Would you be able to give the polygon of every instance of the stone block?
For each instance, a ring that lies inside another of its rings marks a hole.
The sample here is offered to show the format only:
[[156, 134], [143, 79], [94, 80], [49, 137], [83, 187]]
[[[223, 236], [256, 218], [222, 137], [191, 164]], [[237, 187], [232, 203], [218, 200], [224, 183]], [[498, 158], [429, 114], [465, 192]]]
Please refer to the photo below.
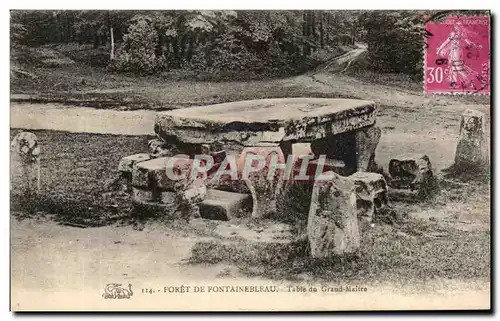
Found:
[[193, 181], [193, 182], [186, 186], [180, 185], [176, 185], [176, 200], [177, 208], [181, 213], [182, 217], [189, 221], [192, 218], [201, 218], [199, 204], [204, 201], [207, 195], [207, 189], [204, 180], [198, 179]]
[[[242, 179], [247, 185], [253, 199], [253, 203], [252, 218], [258, 218], [267, 217], [276, 213], [276, 201], [283, 184], [282, 176], [283, 171], [275, 167], [273, 172], [270, 170], [276, 165], [272, 163], [272, 159], [276, 159], [277, 164], [285, 164], [285, 157], [280, 147], [246, 147], [240, 155], [237, 161], [239, 172], [242, 172]], [[252, 160], [249, 155], [260, 157], [265, 160], [263, 166], [259, 170], [256, 159]], [[269, 176], [270, 173], [275, 175]], [[245, 174], [245, 169], [248, 172]], [[252, 169], [258, 169], [253, 171]]]
[[356, 204], [358, 216], [359, 219], [365, 222], [371, 222], [378, 209], [382, 208], [384, 206], [388, 205], [388, 198], [387, 194], [388, 190], [386, 181], [382, 175], [377, 173], [363, 172], [357, 172], [348, 177], [355, 182], [356, 197], [357, 199]]
[[356, 194], [354, 180], [339, 175], [333, 172], [327, 172], [316, 179], [313, 189], [307, 227], [307, 232], [312, 258], [325, 258], [337, 255], [351, 254], [357, 251], [360, 246], [360, 232], [358, 221], [356, 206]]
[[398, 188], [409, 189], [413, 191], [415, 190], [423, 192], [433, 186], [435, 178], [433, 172], [431, 163], [429, 157], [426, 155], [408, 155], [391, 159], [389, 163], [390, 185], [391, 187]]
[[150, 160], [151, 158], [150, 154], [144, 153], [138, 153], [140, 154], [136, 154], [124, 157], [120, 160], [118, 167], [118, 170], [123, 173], [132, 173], [133, 166], [138, 163]]
[[164, 192], [157, 194], [149, 190], [133, 187], [132, 190], [132, 199], [134, 206], [134, 211], [135, 215], [144, 216], [157, 216], [166, 217], [172, 219], [180, 218], [180, 214], [177, 210], [176, 200], [176, 196], [174, 192]]
[[[158, 189], [164, 191], [176, 191], [176, 184], [188, 184], [184, 181], [189, 181], [190, 177], [192, 160], [182, 159], [176, 160], [173, 164], [170, 162], [168, 157], [161, 157], [138, 163], [133, 167], [132, 174], [132, 186], [137, 187], [151, 189]], [[166, 174], [167, 172], [186, 177], [180, 180], [174, 180]]]
[[200, 213], [202, 218], [217, 220], [229, 220], [233, 218], [242, 216], [242, 213], [249, 211], [252, 205], [252, 197], [248, 194], [236, 193], [212, 189], [208, 189], [206, 198], [200, 205]]
[[456, 148], [455, 159], [455, 165], [466, 168], [471, 167], [480, 167], [489, 165], [489, 157], [485, 123], [486, 121], [484, 113], [474, 110], [469, 109], [464, 112], [461, 119], [459, 140]]
[[175, 192], [167, 192], [155, 193], [151, 190], [143, 189], [135, 187], [132, 187], [132, 200], [137, 203], [144, 203], [155, 202], [159, 204], [167, 205], [171, 206], [175, 206]]

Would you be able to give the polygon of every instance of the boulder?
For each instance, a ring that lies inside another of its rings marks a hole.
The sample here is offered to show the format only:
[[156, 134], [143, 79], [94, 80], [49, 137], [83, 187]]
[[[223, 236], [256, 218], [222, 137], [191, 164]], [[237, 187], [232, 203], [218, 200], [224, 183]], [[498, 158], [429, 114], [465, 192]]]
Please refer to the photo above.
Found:
[[486, 136], [485, 121], [485, 114], [479, 111], [469, 109], [464, 112], [461, 119], [459, 140], [456, 148], [455, 161], [455, 165], [463, 168], [488, 166], [489, 164], [488, 145]]
[[356, 204], [356, 196], [355, 185], [353, 180], [339, 175], [333, 172], [327, 172], [317, 178], [314, 184], [308, 220], [307, 232], [312, 258], [325, 258], [337, 255], [351, 254], [357, 251], [360, 246], [360, 234], [357, 215]]
[[419, 191], [419, 193], [427, 193], [433, 186], [435, 179], [429, 157], [426, 155], [408, 155], [391, 159], [389, 163], [390, 186], [396, 188], [402, 188]]
[[377, 173], [365, 172], [357, 172], [348, 177], [354, 181], [357, 201], [356, 200], [357, 214], [359, 219], [365, 222], [371, 222], [377, 210], [384, 206], [388, 205], [388, 198], [387, 194], [388, 190], [386, 182], [383, 175]]

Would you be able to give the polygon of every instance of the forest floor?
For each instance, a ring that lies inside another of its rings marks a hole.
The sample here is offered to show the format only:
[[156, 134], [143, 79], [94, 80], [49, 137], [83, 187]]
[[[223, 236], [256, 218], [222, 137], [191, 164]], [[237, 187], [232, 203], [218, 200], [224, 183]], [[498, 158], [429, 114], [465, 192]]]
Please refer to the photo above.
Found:
[[[383, 132], [377, 151], [377, 162], [386, 168], [389, 159], [399, 154], [422, 153], [429, 155], [436, 173], [452, 164], [458, 135], [460, 116], [467, 107], [483, 111], [490, 118], [489, 97], [424, 96], [410, 80], [403, 85], [401, 76], [365, 74], [356, 77], [320, 72], [282, 79], [242, 82], [193, 82], [109, 74], [103, 69], [68, 64], [63, 66], [30, 70], [39, 79], [35, 82], [19, 78], [12, 80], [11, 128], [31, 128], [22, 120], [30, 115], [43, 149], [42, 176], [42, 207], [32, 214], [13, 205], [11, 216], [12, 309], [37, 308], [126, 309], [131, 307], [118, 303], [110, 303], [100, 297], [104, 285], [111, 282], [132, 283], [136, 292], [134, 304], [153, 309], [164, 308], [221, 309], [227, 300], [241, 300], [237, 308], [268, 309], [272, 301], [276, 308], [286, 309], [294, 301], [296, 309], [347, 308], [448, 308], [489, 307], [490, 287], [490, 181], [451, 182], [440, 177], [441, 191], [435, 198], [425, 201], [415, 201], [393, 198], [391, 202], [396, 211], [407, 214], [409, 218], [403, 225], [377, 224], [363, 235], [362, 259], [337, 265], [311, 267], [303, 257], [274, 255], [278, 250], [246, 256], [247, 244], [239, 242], [237, 249], [213, 244], [211, 235], [193, 235], [191, 230], [157, 220], [135, 221], [122, 215], [125, 203], [108, 192], [102, 181], [112, 181], [117, 173], [117, 164], [121, 157], [145, 151], [153, 113], [149, 111], [122, 111], [141, 108], [159, 110], [239, 100], [274, 97], [342, 97], [370, 99], [380, 104], [377, 121]], [[306, 297], [285, 291], [277, 297], [262, 296], [261, 300], [249, 301], [247, 297], [233, 294], [169, 296], [157, 301], [140, 289], [182, 285], [217, 285], [226, 284], [249, 285], [279, 284], [286, 289], [286, 285], [318, 284], [332, 286], [339, 284], [368, 286], [369, 292], [360, 299], [346, 293], [333, 296], [327, 293]], [[75, 123], [60, 121], [67, 114], [86, 119], [87, 125], [76, 127]], [[73, 223], [87, 228], [64, 226]]]
[[23, 74], [12, 73], [17, 77], [11, 77], [11, 100], [19, 102], [61, 103], [76, 106], [125, 110], [143, 109], [164, 110], [250, 99], [293, 97], [348, 98], [356, 98], [373, 100], [381, 104], [396, 107], [420, 107], [424, 105], [443, 105], [467, 103], [472, 104], [489, 104], [489, 96], [435, 96], [427, 97], [422, 94], [423, 83], [400, 74], [379, 74], [367, 71], [355, 72], [355, 77], [345, 74], [333, 73], [320, 70], [303, 75], [288, 78], [244, 81], [197, 81], [179, 80], [173, 72], [162, 76], [141, 76], [110, 72], [102, 67], [96, 67], [74, 62], [57, 52], [45, 48], [34, 53], [27, 54], [22, 51], [16, 55], [17, 59], [11, 61], [11, 67], [22, 66]]

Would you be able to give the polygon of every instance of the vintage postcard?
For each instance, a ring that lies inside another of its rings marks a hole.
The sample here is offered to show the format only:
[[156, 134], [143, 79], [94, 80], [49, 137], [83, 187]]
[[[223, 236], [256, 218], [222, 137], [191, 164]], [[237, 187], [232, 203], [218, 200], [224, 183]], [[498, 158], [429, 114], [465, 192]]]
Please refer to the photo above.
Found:
[[304, 311], [491, 310], [491, 189], [490, 12], [486, 10], [349, 10], [29, 10], [10, 11], [10, 189], [11, 311]]

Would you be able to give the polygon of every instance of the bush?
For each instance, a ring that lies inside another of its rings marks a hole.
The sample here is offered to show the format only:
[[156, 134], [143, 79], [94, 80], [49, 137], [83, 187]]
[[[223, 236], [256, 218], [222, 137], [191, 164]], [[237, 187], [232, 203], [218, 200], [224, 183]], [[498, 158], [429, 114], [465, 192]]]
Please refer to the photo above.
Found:
[[369, 54], [368, 57], [371, 68], [378, 72], [401, 73], [416, 75], [422, 73], [423, 44], [423, 19], [419, 12], [414, 11], [410, 12], [406, 11], [373, 11], [363, 14], [359, 19], [367, 31], [365, 39], [368, 45]]
[[117, 51], [115, 59], [111, 62], [111, 68], [118, 71], [126, 71], [140, 73], [152, 73], [157, 71], [163, 67], [163, 59], [156, 56], [155, 49], [158, 44], [158, 35], [150, 19], [146, 17], [140, 16], [135, 19], [128, 29], [128, 33], [123, 37], [123, 43], [118, 51]]

